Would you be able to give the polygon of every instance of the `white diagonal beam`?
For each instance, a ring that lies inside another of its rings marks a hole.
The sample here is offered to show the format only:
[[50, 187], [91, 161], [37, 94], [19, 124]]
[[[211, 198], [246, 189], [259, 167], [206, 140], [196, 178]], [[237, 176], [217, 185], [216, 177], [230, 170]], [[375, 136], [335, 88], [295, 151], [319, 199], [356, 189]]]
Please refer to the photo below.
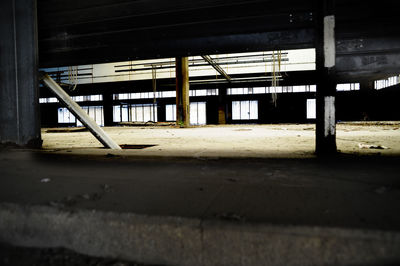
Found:
[[97, 124], [92, 118], [88, 116], [86, 112], [62, 89], [48, 74], [42, 74], [41, 78], [47, 87], [49, 87], [51, 91], [55, 94], [59, 101], [65, 105], [71, 113], [72, 113], [80, 120], [82, 124], [86, 126], [91, 133], [106, 147], [112, 149], [121, 149], [121, 147], [110, 138]]

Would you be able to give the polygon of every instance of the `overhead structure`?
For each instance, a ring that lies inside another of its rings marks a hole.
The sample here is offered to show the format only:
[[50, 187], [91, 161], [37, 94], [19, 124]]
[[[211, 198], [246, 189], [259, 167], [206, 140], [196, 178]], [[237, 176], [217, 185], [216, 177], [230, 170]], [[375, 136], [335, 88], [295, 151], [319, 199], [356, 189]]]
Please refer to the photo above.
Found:
[[201, 57], [207, 62], [219, 73], [223, 76], [224, 76], [227, 81], [230, 82], [231, 82], [231, 78], [218, 64], [218, 63], [213, 60], [210, 56], [206, 55], [202, 55]]
[[[317, 7], [319, 0], [284, 0], [280, 1], [262, 0], [253, 1], [233, 0], [206, 1], [202, 0], [184, 1], [172, 0], [167, 2], [162, 0], [140, 1], [121, 0], [117, 2], [110, 0], [87, 0], [84, 4], [78, 0], [40, 0], [38, 4], [40, 67], [62, 66], [134, 60], [196, 55], [201, 55], [309, 48], [314, 48], [317, 36], [316, 27]], [[335, 0], [336, 30], [336, 77], [343, 82], [357, 81], [361, 78], [371, 78], [378, 79], [399, 73], [400, 65], [400, 27], [397, 27], [398, 15], [397, 1], [388, 0], [374, 1], [367, 5], [362, 0]]]

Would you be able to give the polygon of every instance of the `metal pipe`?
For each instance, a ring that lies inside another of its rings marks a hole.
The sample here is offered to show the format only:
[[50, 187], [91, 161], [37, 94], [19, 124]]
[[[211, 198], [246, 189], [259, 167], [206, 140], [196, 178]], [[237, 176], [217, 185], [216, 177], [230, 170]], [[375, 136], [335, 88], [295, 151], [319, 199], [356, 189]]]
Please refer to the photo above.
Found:
[[51, 91], [55, 94], [59, 101], [65, 105], [71, 113], [73, 113], [90, 132], [107, 148], [120, 150], [122, 148], [118, 144], [113, 141], [97, 124], [73, 99], [46, 73], [42, 73], [41, 78], [46, 86], [50, 88]]

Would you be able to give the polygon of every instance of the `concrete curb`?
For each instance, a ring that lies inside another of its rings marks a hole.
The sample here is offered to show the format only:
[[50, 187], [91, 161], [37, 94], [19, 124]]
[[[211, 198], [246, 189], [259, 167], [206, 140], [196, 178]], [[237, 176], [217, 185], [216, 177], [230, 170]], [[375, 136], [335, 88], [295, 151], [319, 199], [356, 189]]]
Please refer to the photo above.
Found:
[[293, 265], [384, 265], [400, 263], [400, 232], [392, 232], [314, 227], [278, 226], [237, 222], [211, 221], [174, 217], [159, 217], [122, 213], [102, 212], [86, 210], [64, 210], [43, 206], [24, 206], [2, 203], [0, 207], [0, 241], [19, 246], [44, 247], [65, 247], [91, 256], [110, 257], [150, 264], [173, 265]]

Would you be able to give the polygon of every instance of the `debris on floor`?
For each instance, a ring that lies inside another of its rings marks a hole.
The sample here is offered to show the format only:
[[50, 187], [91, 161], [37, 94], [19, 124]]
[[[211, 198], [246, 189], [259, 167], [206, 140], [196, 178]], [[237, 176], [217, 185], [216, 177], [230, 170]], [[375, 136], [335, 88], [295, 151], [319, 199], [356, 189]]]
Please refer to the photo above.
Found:
[[68, 128], [51, 128], [46, 130], [45, 132], [48, 133], [66, 133], [81, 132], [85, 132], [89, 130], [85, 127], [70, 127]]
[[234, 131], [252, 131], [252, 129], [242, 128], [244, 129], [234, 129]]
[[42, 183], [47, 183], [51, 181], [51, 179], [49, 178], [44, 178], [39, 181]]
[[358, 145], [360, 149], [388, 149], [388, 147], [381, 145], [374, 145], [359, 143]]

